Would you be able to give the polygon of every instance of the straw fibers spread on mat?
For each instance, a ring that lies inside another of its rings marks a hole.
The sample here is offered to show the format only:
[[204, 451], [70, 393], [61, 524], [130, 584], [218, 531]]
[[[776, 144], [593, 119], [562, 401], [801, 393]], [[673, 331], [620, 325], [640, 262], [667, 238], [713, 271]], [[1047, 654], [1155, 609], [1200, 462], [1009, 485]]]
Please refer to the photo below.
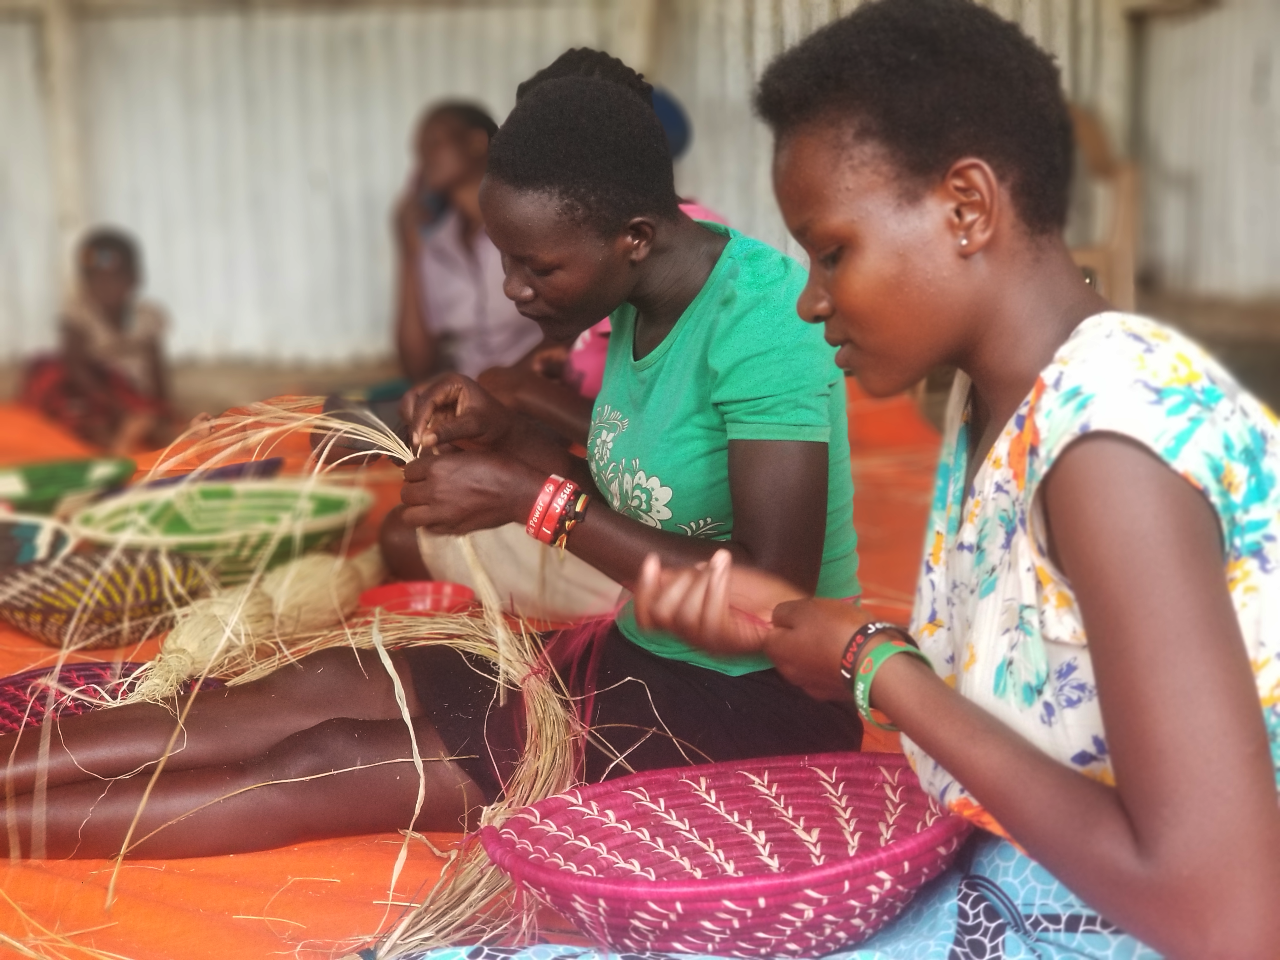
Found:
[[[184, 472], [177, 484], [145, 487], [86, 508], [70, 520], [74, 534], [108, 549], [65, 557], [51, 573], [43, 567], [4, 581], [21, 585], [61, 575], [64, 582], [46, 590], [50, 596], [64, 597], [67, 580], [89, 583], [58, 633], [46, 630], [66, 652], [101, 641], [102, 629], [90, 630], [88, 611], [103, 596], [132, 598], [136, 584], [144, 584], [145, 601], [164, 603], [164, 625], [177, 621], [155, 660], [135, 672], [115, 702], [170, 702], [188, 681], [216, 677], [232, 685], [260, 678], [299, 657], [333, 647], [374, 649], [391, 677], [413, 747], [413, 761], [419, 777], [418, 812], [425, 797], [424, 758], [419, 753], [404, 693], [387, 651], [409, 645], [443, 644], [489, 660], [501, 696], [518, 689], [523, 695], [528, 746], [503, 799], [481, 813], [482, 824], [500, 824], [514, 809], [572, 786], [581, 729], [554, 672], [541, 668], [541, 640], [519, 620], [509, 620], [466, 538], [461, 540], [480, 598], [480, 611], [427, 617], [384, 615], [352, 619], [359, 593], [385, 576], [375, 548], [348, 559], [306, 552], [326, 541], [345, 540], [371, 500], [363, 491], [321, 482], [344, 462], [363, 462], [371, 451], [403, 463], [417, 455], [376, 418], [345, 410], [340, 417], [324, 413], [319, 398], [286, 398], [252, 405], [197, 426], [161, 456], [144, 481]], [[511, 910], [510, 883], [474, 842], [455, 852], [439, 884], [379, 940], [379, 958], [464, 939], [487, 939], [526, 929], [532, 918]], [[203, 485], [203, 475], [237, 461], [265, 459], [297, 433], [323, 438], [306, 476], [299, 480]], [[196, 577], [172, 577], [172, 571], [205, 571], [193, 555], [230, 583], [206, 596], [167, 587], [171, 580], [185, 587]], [[406, 831], [389, 884], [394, 890], [416, 835]], [[179, 700], [171, 751], [198, 688]], [[126, 854], [143, 839], [129, 830], [115, 866], [117, 876]], [[52, 941], [0, 941], [28, 951], [44, 950]], [[124, 572], [139, 557], [149, 558], [131, 582]], [[167, 752], [152, 772], [152, 784], [164, 768]], [[148, 623], [153, 633], [162, 620], [156, 612]]]

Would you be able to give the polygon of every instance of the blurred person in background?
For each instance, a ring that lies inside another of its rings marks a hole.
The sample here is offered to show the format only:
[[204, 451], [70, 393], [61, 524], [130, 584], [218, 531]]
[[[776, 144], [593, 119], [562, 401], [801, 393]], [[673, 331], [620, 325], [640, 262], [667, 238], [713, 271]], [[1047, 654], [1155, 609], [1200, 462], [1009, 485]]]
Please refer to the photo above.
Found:
[[35, 359], [27, 369], [19, 399], [89, 443], [119, 456], [163, 445], [173, 438], [168, 418], [168, 372], [161, 344], [169, 323], [163, 308], [139, 297], [143, 277], [141, 253], [135, 240], [123, 231], [102, 226], [89, 232], [77, 249], [77, 288], [60, 316], [60, 352]]
[[[490, 369], [478, 378], [481, 385], [506, 405], [537, 420], [571, 442], [579, 442], [590, 426], [594, 402], [601, 389], [611, 327], [607, 317], [568, 344], [545, 342], [524, 363]], [[681, 105], [671, 94], [655, 88], [624, 62], [603, 51], [583, 47], [571, 49], [517, 87], [517, 103], [545, 81], [565, 77], [591, 77], [623, 85], [653, 107], [661, 123], [673, 163], [687, 151], [692, 136], [691, 125]], [[690, 199], [682, 199], [680, 209], [692, 219], [729, 225], [726, 219]]]
[[489, 140], [498, 127], [490, 115], [475, 104], [447, 100], [431, 107], [419, 122], [414, 139], [414, 165], [405, 190], [395, 209], [394, 223], [398, 254], [396, 341], [402, 368], [411, 382], [451, 369], [475, 377], [490, 367], [510, 365], [524, 358], [543, 339], [535, 323], [521, 316], [502, 292], [503, 274], [500, 255], [485, 232], [478, 197], [487, 164]]

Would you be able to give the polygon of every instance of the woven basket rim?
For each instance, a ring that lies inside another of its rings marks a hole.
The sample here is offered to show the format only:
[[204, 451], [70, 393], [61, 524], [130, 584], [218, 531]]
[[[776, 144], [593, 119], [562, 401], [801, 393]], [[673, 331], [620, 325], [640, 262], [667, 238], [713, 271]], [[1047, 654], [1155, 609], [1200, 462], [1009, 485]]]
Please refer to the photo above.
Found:
[[[99, 506], [109, 508], [113, 513], [137, 504], [143, 504], [174, 496], [174, 487], [140, 487], [100, 504], [90, 505], [71, 518], [70, 527], [75, 536], [94, 543], [120, 543], [134, 547], [172, 547], [190, 544], [196, 546], [237, 541], [246, 536], [275, 533], [276, 526], [247, 527], [187, 534], [144, 534], [126, 530], [113, 532], [100, 529], [92, 524], [100, 521], [97, 512]], [[327, 531], [350, 523], [372, 507], [376, 497], [369, 491], [361, 487], [316, 483], [305, 480], [254, 479], [199, 483], [199, 490], [206, 491], [227, 488], [248, 493], [266, 489], [279, 494], [286, 491], [327, 496], [347, 501], [341, 512], [303, 521], [282, 535], [282, 539]]]
[[[779, 895], [849, 877], [873, 874], [887, 866], [909, 862], [925, 850], [936, 847], [971, 830], [970, 822], [942, 809], [936, 822], [872, 852], [854, 857], [836, 857], [835, 862], [793, 871], [737, 877], [719, 877], [704, 879], [654, 880], [639, 877], [619, 878], [588, 877], [527, 859], [501, 837], [502, 825], [487, 825], [479, 831], [480, 840], [493, 862], [512, 877], [515, 883], [562, 891], [569, 894], [618, 900], [679, 899], [683, 901], [728, 900]], [[583, 802], [668, 780], [676, 773], [684, 777], [719, 773], [820, 767], [833, 762], [846, 765], [863, 757], [862, 766], [891, 766], [911, 770], [901, 753], [827, 753], [747, 760], [644, 772], [579, 788], [558, 797], [577, 792]]]

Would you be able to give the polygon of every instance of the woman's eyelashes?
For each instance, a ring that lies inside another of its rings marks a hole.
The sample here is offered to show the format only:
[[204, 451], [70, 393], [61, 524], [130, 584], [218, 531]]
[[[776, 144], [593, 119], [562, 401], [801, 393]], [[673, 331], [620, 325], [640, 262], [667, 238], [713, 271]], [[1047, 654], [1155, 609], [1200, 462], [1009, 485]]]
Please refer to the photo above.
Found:
[[843, 252], [843, 247], [836, 247], [820, 254], [817, 258], [817, 261], [820, 266], [829, 271], [835, 268], [838, 263]]

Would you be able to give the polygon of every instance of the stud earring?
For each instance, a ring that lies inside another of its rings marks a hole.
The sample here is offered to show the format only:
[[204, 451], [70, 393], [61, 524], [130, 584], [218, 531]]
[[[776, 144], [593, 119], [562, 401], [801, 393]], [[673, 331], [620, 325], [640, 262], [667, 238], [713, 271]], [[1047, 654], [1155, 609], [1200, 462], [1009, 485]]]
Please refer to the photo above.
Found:
[[967, 237], [961, 237], [958, 244], [962, 247], [967, 247], [969, 241]]

